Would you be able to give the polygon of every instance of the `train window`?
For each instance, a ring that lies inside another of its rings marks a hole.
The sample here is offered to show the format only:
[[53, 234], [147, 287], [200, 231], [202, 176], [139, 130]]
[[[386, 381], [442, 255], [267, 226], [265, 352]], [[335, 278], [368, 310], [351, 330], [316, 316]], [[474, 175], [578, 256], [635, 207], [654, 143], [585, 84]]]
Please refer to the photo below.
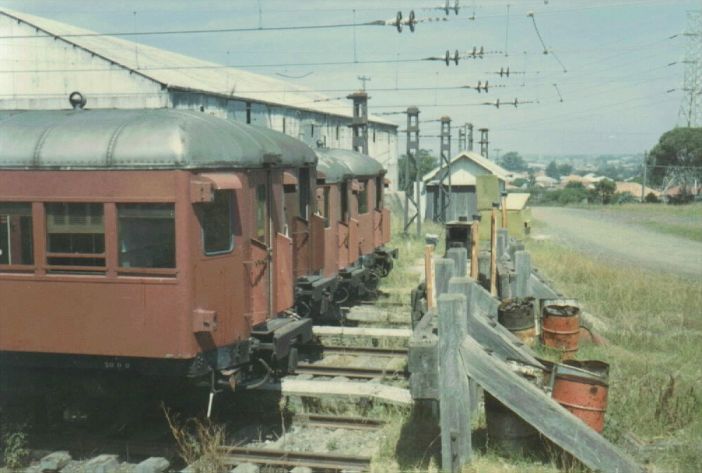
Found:
[[376, 199], [375, 208], [378, 210], [382, 210], [383, 206], [384, 177], [379, 176], [375, 178], [376, 195], [375, 193]]
[[299, 216], [302, 218], [307, 220], [309, 217], [310, 195], [310, 172], [308, 168], [300, 168], [299, 173], [298, 187], [299, 191]]
[[118, 238], [119, 266], [125, 268], [175, 268], [175, 217], [174, 204], [117, 204], [118, 222]]
[[357, 194], [358, 204], [358, 210], [359, 214], [364, 214], [368, 212], [368, 180], [360, 181], [360, 189]]
[[340, 220], [345, 221], [348, 219], [348, 186], [346, 181], [341, 183], [340, 190]]
[[202, 223], [204, 247], [205, 254], [210, 255], [218, 254], [228, 252], [233, 249], [232, 214], [231, 201], [232, 203], [232, 192], [221, 190], [215, 192], [214, 202], [202, 206]]
[[325, 222], [325, 228], [329, 228], [331, 226], [330, 211], [330, 187], [325, 185], [324, 190], [324, 199], [323, 203]]
[[98, 203], [45, 203], [46, 213], [47, 237], [47, 261], [49, 265], [64, 266], [99, 267], [105, 267], [105, 239], [103, 213], [103, 205]]
[[266, 242], [266, 218], [267, 194], [266, 185], [261, 184], [256, 187], [256, 239], [262, 242]]
[[0, 264], [5, 265], [34, 265], [33, 248], [33, 236], [32, 211], [30, 203], [4, 203], [0, 202]]

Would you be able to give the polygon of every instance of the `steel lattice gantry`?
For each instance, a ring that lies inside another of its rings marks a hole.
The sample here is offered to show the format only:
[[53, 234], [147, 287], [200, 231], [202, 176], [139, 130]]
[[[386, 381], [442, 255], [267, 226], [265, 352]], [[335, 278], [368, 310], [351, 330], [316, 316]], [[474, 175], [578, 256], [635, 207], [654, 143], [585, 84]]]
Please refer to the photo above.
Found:
[[420, 179], [418, 158], [419, 144], [419, 119], [418, 121], [419, 110], [416, 106], [407, 108], [407, 147], [405, 163], [403, 171], [405, 200], [404, 205], [404, 234], [407, 235], [412, 224], [416, 219], [417, 236], [421, 236], [421, 228]]
[[451, 153], [451, 119], [447, 116], [443, 116], [440, 120], [441, 125], [440, 142], [440, 167], [438, 187], [439, 199], [439, 206], [437, 214], [437, 220], [441, 223], [445, 223], [450, 220], [449, 212], [451, 197], [451, 171], [450, 167]]

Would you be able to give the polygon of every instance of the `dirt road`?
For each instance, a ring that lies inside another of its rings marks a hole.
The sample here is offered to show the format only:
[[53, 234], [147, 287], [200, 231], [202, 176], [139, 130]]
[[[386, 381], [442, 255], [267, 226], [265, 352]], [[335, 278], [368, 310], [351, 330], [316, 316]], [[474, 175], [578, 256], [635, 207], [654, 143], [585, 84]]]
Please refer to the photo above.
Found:
[[618, 263], [692, 276], [702, 281], [702, 243], [653, 231], [639, 226], [618, 222], [612, 217], [593, 210], [543, 207], [533, 207], [532, 211], [534, 218], [545, 224], [546, 228], [533, 231], [536, 237], [549, 237], [557, 241], [561, 241], [573, 247]]

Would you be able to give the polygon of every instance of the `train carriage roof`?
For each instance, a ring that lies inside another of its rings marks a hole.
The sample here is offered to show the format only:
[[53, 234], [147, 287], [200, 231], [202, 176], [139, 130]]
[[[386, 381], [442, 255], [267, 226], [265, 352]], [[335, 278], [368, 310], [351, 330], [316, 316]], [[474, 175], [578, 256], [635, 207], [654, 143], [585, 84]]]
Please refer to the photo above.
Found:
[[253, 168], [267, 165], [296, 167], [316, 163], [316, 156], [313, 150], [300, 141], [273, 130], [223, 119], [199, 112], [167, 109], [146, 110], [90, 110], [28, 111], [9, 115], [0, 121], [0, 168], [11, 169], [192, 169], [215, 168]]
[[317, 169], [325, 175], [325, 179], [327, 183], [339, 182], [345, 178], [352, 177], [375, 176], [386, 173], [381, 163], [369, 156], [354, 151], [339, 149], [320, 148], [316, 150], [318, 161]]

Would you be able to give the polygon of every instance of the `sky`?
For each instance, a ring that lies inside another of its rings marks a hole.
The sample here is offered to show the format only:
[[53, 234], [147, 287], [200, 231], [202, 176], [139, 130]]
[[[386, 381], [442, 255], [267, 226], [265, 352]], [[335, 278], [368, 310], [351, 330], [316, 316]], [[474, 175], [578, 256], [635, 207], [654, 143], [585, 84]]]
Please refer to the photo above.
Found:
[[[640, 153], [653, 147], [662, 133], [679, 124], [678, 115], [684, 70], [686, 11], [702, 8], [701, 0], [461, 0], [459, 15], [445, 13], [434, 7], [443, 6], [445, 0], [199, 0], [0, 0], [0, 6], [60, 21], [101, 33], [335, 24], [356, 24], [393, 18], [399, 10], [406, 18], [413, 9], [417, 19], [443, 19], [418, 23], [414, 34], [405, 27], [401, 34], [392, 26], [358, 26], [326, 29], [131, 36], [126, 39], [279, 78], [339, 97], [362, 86], [358, 76], [371, 77], [366, 84], [370, 97], [369, 110], [403, 127], [407, 118], [400, 112], [413, 105], [420, 107], [420, 147], [437, 149], [440, 116], [450, 116], [454, 128], [471, 121], [476, 128], [490, 128], [490, 153], [512, 151], [527, 155]], [[466, 59], [448, 67], [441, 61], [405, 61], [443, 55], [446, 50], [471, 51], [475, 46], [489, 52], [481, 59]], [[474, 86], [489, 81], [488, 94], [459, 86]], [[297, 63], [347, 62], [342, 65], [296, 65]], [[510, 78], [495, 74], [510, 67]], [[483, 103], [499, 100], [500, 109]], [[517, 98], [520, 103], [517, 108], [507, 104]]]

